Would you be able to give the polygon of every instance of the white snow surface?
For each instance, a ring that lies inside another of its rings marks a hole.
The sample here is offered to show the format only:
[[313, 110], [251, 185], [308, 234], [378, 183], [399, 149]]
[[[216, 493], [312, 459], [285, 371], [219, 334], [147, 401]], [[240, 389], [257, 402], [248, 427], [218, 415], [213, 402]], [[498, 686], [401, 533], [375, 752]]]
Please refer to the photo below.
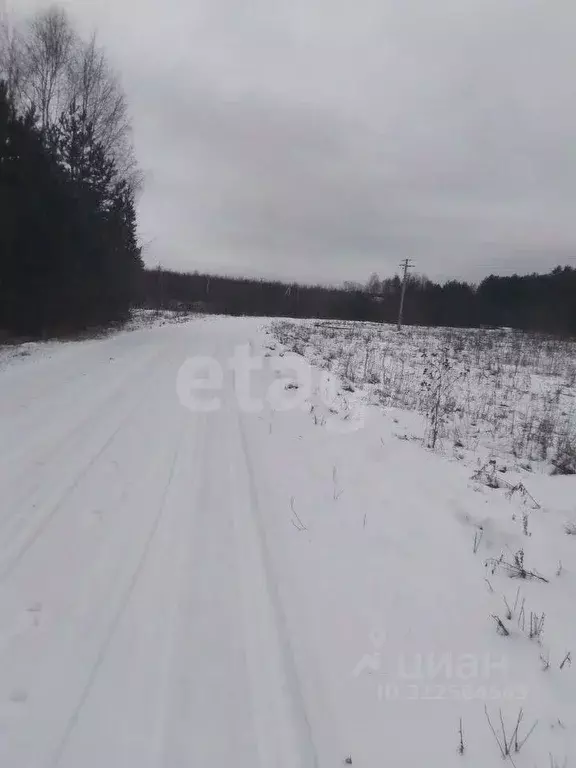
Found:
[[[401, 411], [372, 407], [356, 412], [351, 394], [339, 391], [327, 403], [319, 370], [310, 393], [294, 388], [295, 408], [273, 407], [270, 387], [284, 389], [286, 375], [273, 367], [291, 360], [254, 319], [197, 318], [181, 324], [147, 328], [89, 342], [29, 346], [27, 356], [3, 360], [0, 381], [0, 768], [256, 768], [333, 768], [346, 763], [365, 768], [432, 766], [486, 768], [504, 763], [485, 711], [498, 735], [503, 725], [510, 740], [521, 710], [518, 745], [505, 760], [516, 767], [574, 766], [576, 759], [576, 667], [567, 654], [576, 650], [576, 478], [533, 475], [522, 482], [540, 505], [471, 480], [470, 467], [402, 438]], [[178, 373], [186, 359], [201, 356], [218, 362], [225, 371], [218, 409], [203, 412], [184, 407], [177, 394]], [[241, 408], [228, 362], [239, 345], [247, 345], [263, 367], [252, 375], [252, 394], [263, 407]], [[514, 578], [508, 566], [521, 549], [529, 578]], [[545, 615], [538, 637], [530, 637], [530, 624]], [[497, 632], [496, 615], [509, 634]], [[464, 753], [459, 753], [461, 723]]]

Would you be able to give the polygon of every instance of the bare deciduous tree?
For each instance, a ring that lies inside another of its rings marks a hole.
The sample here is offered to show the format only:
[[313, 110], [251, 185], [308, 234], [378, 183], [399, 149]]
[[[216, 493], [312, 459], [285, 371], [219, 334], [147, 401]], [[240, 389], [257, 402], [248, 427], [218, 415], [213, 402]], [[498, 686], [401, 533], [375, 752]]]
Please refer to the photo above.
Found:
[[109, 64], [103, 49], [98, 46], [95, 34], [86, 42], [77, 34], [64, 10], [55, 6], [36, 13], [21, 30], [13, 29], [7, 19], [2, 25], [0, 40], [0, 77], [5, 80], [19, 110], [24, 111], [32, 107], [36, 109], [42, 130], [46, 132], [57, 122], [62, 114], [73, 110], [86, 125], [90, 125], [95, 138], [101, 145], [107, 158], [114, 160], [118, 177], [125, 180], [135, 193], [142, 181], [135, 162], [127, 102], [118, 77]]
[[92, 124], [95, 137], [101, 144], [107, 156], [114, 159], [122, 176], [129, 177], [135, 169], [131, 143], [131, 128], [126, 98], [116, 74], [111, 68], [102, 49], [98, 47], [95, 34], [89, 42], [77, 41], [68, 67], [68, 102], [76, 104], [87, 123]]
[[45, 130], [56, 121], [69, 102], [68, 72], [74, 49], [75, 36], [67, 16], [63, 10], [53, 7], [37, 13], [30, 21], [24, 34], [23, 53], [24, 57], [23, 70], [23, 95], [29, 105], [34, 105], [38, 110], [42, 129]]
[[19, 103], [21, 99], [24, 77], [24, 60], [22, 48], [22, 38], [18, 31], [14, 29], [6, 18], [0, 24], [0, 76], [5, 82], [7, 87], [9, 99]]

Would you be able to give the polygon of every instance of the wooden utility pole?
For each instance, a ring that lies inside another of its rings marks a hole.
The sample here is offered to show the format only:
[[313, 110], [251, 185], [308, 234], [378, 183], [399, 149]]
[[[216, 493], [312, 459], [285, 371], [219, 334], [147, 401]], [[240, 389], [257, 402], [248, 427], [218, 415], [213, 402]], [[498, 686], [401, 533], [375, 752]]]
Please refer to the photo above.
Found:
[[158, 264], [157, 268], [158, 288], [158, 300], [157, 313], [160, 314], [160, 311], [164, 309], [164, 291], [163, 270], [162, 265]]
[[403, 313], [405, 296], [406, 286], [407, 282], [408, 270], [414, 266], [410, 259], [406, 259], [398, 265], [403, 269], [403, 277], [399, 310], [397, 330], [400, 331], [402, 327]]

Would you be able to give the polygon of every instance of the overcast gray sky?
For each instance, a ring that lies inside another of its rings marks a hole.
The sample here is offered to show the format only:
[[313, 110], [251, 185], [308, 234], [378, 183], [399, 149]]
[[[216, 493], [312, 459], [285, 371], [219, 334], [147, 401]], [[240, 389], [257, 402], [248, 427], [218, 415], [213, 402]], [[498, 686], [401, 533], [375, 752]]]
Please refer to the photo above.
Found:
[[[139, 211], [147, 262], [174, 268], [335, 282], [393, 274], [400, 258], [414, 258], [418, 271], [434, 278], [479, 279], [486, 274], [547, 270], [559, 263], [576, 265], [576, 2], [572, 0], [163, 0], [69, 0], [63, 4], [84, 33], [96, 29], [123, 81], [133, 113], [136, 149], [147, 180]], [[43, 4], [38, 0], [4, 0], [20, 13]]]

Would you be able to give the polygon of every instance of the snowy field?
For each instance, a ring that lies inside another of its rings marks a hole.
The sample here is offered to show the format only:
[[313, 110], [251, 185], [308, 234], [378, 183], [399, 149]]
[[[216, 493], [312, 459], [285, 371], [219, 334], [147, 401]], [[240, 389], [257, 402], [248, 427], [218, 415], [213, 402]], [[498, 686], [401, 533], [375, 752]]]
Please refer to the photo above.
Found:
[[367, 402], [424, 414], [419, 435], [428, 446], [463, 460], [477, 461], [486, 457], [502, 459], [523, 469], [576, 474], [576, 342], [503, 329], [491, 330], [405, 327], [399, 335], [394, 326], [368, 323], [312, 322], [293, 323], [288, 321], [275, 324], [275, 333], [293, 352], [307, 356], [312, 362], [339, 375], [351, 390], [361, 390]]
[[366, 325], [293, 323], [207, 317], [176, 323], [147, 320], [136, 330], [85, 342], [40, 345], [0, 353], [0, 767], [5, 768], [223, 768], [312, 768], [406, 766], [551, 768], [576, 765], [576, 515], [576, 476], [557, 474], [563, 442], [570, 439], [574, 398], [574, 349], [545, 343], [537, 360], [518, 353], [514, 335], [469, 342], [456, 334], [448, 351], [443, 332], [409, 329], [401, 336]]

